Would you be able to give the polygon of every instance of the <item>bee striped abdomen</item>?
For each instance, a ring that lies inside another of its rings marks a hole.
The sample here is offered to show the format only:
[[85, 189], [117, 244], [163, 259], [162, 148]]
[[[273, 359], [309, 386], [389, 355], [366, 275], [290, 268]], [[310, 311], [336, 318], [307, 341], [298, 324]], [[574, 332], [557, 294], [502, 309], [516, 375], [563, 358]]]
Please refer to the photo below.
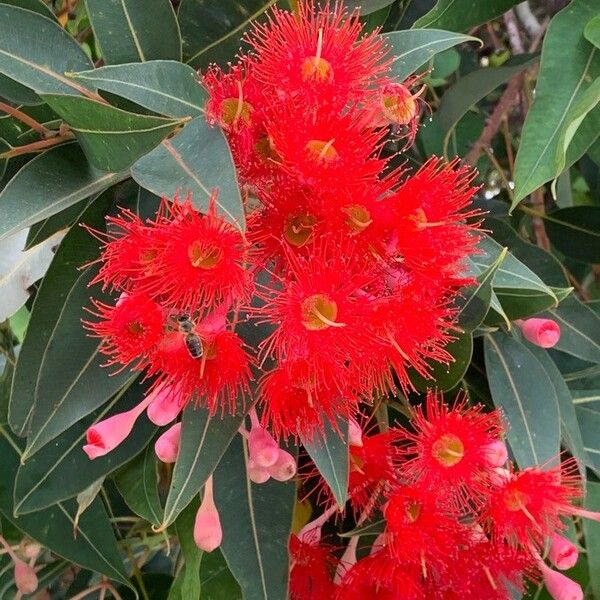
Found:
[[185, 336], [185, 343], [189, 353], [192, 358], [197, 359], [201, 358], [203, 354], [203, 348], [201, 340], [199, 336], [193, 333], [191, 333]]

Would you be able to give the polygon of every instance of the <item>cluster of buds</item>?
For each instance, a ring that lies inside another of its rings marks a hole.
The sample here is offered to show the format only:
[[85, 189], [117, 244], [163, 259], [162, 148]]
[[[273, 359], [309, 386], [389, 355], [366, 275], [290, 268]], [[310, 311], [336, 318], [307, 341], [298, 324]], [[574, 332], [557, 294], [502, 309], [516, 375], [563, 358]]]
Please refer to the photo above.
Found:
[[589, 512], [573, 505], [581, 496], [581, 482], [573, 459], [518, 470], [508, 459], [499, 412], [484, 412], [482, 406], [469, 406], [460, 398], [450, 407], [439, 396], [430, 392], [424, 405], [416, 409], [409, 427], [393, 427], [383, 433], [350, 437], [351, 447], [349, 501], [357, 523], [384, 521], [368, 554], [356, 559], [360, 533], [351, 538], [343, 554], [322, 541], [321, 527], [338, 510], [323, 481], [317, 486], [326, 499], [325, 512], [289, 541], [292, 560], [291, 589], [292, 600], [314, 600], [327, 597], [348, 600], [376, 599], [413, 600], [488, 599], [507, 600], [515, 592], [523, 592], [528, 581], [543, 581], [555, 600], [582, 600], [583, 592], [578, 584], [559, 571], [573, 568], [579, 556], [576, 544], [563, 535], [568, 517], [579, 516], [600, 521], [600, 514]]
[[22, 542], [19, 546], [15, 547], [11, 546], [4, 537], [0, 536], [0, 554], [7, 553], [13, 563], [13, 574], [15, 585], [17, 589], [17, 600], [26, 594], [33, 594], [38, 588], [38, 579], [36, 572], [35, 564], [41, 550], [40, 545], [34, 542]]

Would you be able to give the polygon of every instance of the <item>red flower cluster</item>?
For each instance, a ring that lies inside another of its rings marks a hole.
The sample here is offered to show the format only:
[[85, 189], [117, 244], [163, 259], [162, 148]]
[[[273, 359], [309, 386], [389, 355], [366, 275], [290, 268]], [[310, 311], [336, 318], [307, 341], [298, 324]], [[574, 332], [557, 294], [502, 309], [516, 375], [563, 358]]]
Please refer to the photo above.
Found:
[[549, 546], [548, 559], [560, 570], [571, 568], [578, 558], [577, 547], [559, 533], [566, 528], [564, 518], [579, 515], [599, 520], [600, 516], [577, 508], [572, 503], [581, 496], [581, 484], [572, 459], [550, 467], [533, 467], [517, 471], [507, 460], [506, 448], [502, 440], [503, 426], [498, 412], [483, 412], [480, 406], [468, 407], [462, 399], [449, 408], [438, 395], [430, 392], [424, 407], [418, 408], [409, 428], [395, 427], [384, 433], [351, 438], [349, 499], [358, 523], [364, 523], [376, 510], [382, 512], [385, 526], [373, 544], [369, 555], [357, 560], [356, 553], [357, 535], [351, 539], [342, 557], [338, 558], [332, 547], [321, 542], [320, 528], [336, 509], [332, 501], [323, 515], [290, 540], [290, 551], [292, 558], [292, 600], [313, 600], [328, 597], [350, 600], [417, 600], [490, 599], [505, 600], [512, 597], [511, 591], [523, 591], [527, 581], [543, 579], [554, 598], [580, 600], [583, 596], [579, 585], [548, 566], [541, 557]]

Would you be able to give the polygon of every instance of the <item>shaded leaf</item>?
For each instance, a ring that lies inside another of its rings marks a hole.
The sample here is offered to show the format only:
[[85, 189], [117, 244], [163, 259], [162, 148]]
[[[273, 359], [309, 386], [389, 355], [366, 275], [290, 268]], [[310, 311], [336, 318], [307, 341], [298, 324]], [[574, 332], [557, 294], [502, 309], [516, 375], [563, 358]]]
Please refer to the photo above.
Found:
[[425, 29], [421, 30], [404, 30], [383, 34], [392, 49], [392, 54], [396, 56], [391, 68], [391, 74], [401, 80], [405, 79], [425, 64], [437, 53], [465, 42], [480, 41], [476, 38], [448, 31], [433, 29]]
[[[590, 581], [594, 596], [600, 596], [600, 523], [587, 519], [582, 519], [583, 530], [585, 538], [586, 553], [589, 565]], [[586, 491], [585, 508], [592, 511], [600, 511], [600, 483], [588, 481]]]
[[73, 142], [49, 150], [35, 157], [17, 172], [0, 193], [0, 208], [2, 215], [0, 222], [0, 239], [47, 218], [127, 177], [127, 173], [106, 173], [95, 168], [90, 165], [78, 144]]
[[[515, 164], [515, 183], [513, 208], [527, 195], [559, 174], [556, 157], [561, 135], [568, 120], [568, 115], [579, 94], [583, 93], [594, 79], [600, 75], [600, 55], [597, 49], [582, 36], [586, 22], [598, 13], [596, 0], [575, 0], [552, 19], [544, 40], [534, 102], [528, 111]], [[582, 153], [596, 139], [600, 121], [600, 111], [581, 131], [585, 138], [578, 141], [583, 147]], [[569, 65], [568, 69], [563, 68], [565, 64]]]
[[44, 3], [43, 0], [0, 0], [0, 4], [5, 4], [15, 6], [26, 9], [39, 14], [42, 16], [55, 20], [56, 18], [49, 6]]
[[86, 0], [88, 13], [96, 39], [102, 50], [102, 55], [106, 64], [114, 64], [161, 59], [181, 60], [181, 44], [179, 30], [172, 5], [169, 0], [153, 0], [151, 5], [134, 0]]
[[143, 63], [136, 63], [108, 66], [92, 70], [68, 74], [72, 79], [121, 96], [157, 113], [171, 117], [197, 116], [203, 114], [207, 95], [197, 79], [196, 73], [191, 67], [175, 61], [157, 60]]
[[178, 192], [182, 195], [189, 193], [195, 206], [200, 210], [206, 211], [212, 190], [218, 189], [217, 207], [224, 218], [238, 225], [242, 230], [245, 226], [244, 212], [231, 152], [222, 132], [219, 128], [209, 127], [203, 117], [197, 117], [187, 124], [177, 136], [165, 141], [153, 151], [136, 162], [131, 169], [132, 177], [142, 186], [158, 196], [174, 197]]
[[29, 88], [0, 73], [0, 96], [12, 103], [20, 105], [32, 105], [41, 104], [42, 100]]
[[196, 408], [193, 399], [183, 412], [180, 446], [162, 519], [161, 528], [165, 528], [174, 522], [180, 512], [187, 506], [200, 490], [217, 465], [243, 421], [242, 400], [238, 401], [238, 412], [234, 415], [217, 415], [210, 417], [207, 409], [200, 407]]
[[552, 244], [565, 255], [580, 261], [594, 263], [600, 263], [600, 207], [594, 206], [579, 206], [560, 209], [544, 217], [545, 227]]
[[586, 464], [594, 470], [596, 474], [600, 473], [600, 441], [598, 437], [598, 433], [600, 426], [600, 412], [588, 407], [588, 405], [576, 405], [576, 412], [587, 457]]
[[85, 97], [53, 94], [44, 94], [43, 99], [65, 120], [77, 138], [91, 164], [105, 171], [120, 171], [129, 167], [139, 158], [154, 148], [170, 133], [177, 127], [184, 123], [186, 119], [175, 120], [167, 118], [135, 114], [96, 101]]
[[360, 15], [367, 15], [389, 6], [394, 3], [395, 0], [369, 0], [368, 2], [364, 2], [364, 0], [344, 0], [343, 5], [350, 11], [358, 10]]
[[210, 553], [204, 553], [200, 567], [201, 588], [205, 597], [210, 600], [242, 600], [242, 594], [239, 586], [228, 567], [221, 551], [218, 549]]
[[245, 600], [273, 600], [287, 597], [289, 563], [288, 552], [288, 539], [291, 529], [296, 492], [294, 481], [283, 483], [272, 480], [259, 485], [250, 482], [246, 471], [247, 453], [246, 442], [236, 435], [214, 474], [214, 486], [215, 502], [219, 510], [223, 532], [221, 549], [230, 568], [240, 585]]
[[600, 48], [600, 14], [586, 23], [584, 30], [584, 34], [585, 38], [597, 47]]
[[309, 440], [300, 436], [303, 445], [316, 466], [319, 472], [329, 487], [339, 507], [344, 508], [348, 496], [349, 469], [348, 422], [338, 419], [336, 430], [326, 418], [323, 432], [314, 433], [314, 439]]
[[66, 71], [79, 71], [93, 68], [92, 62], [79, 45], [58, 23], [37, 13], [19, 7], [0, 4], [0, 72], [19, 83], [39, 93], [80, 94], [82, 87], [63, 76]]
[[496, 407], [502, 409], [509, 424], [507, 438], [517, 463], [522, 468], [533, 465], [542, 464], [558, 455], [560, 447], [560, 417], [555, 389], [545, 370], [528, 348], [509, 335], [499, 332], [484, 337], [485, 364], [492, 398]]
[[201, 598], [200, 566], [203, 558], [203, 552], [196, 546], [193, 535], [195, 519], [196, 513], [199, 507], [199, 500], [189, 504], [180, 514], [175, 522], [175, 528], [185, 562], [180, 587], [180, 593], [179, 598], [182, 600]]

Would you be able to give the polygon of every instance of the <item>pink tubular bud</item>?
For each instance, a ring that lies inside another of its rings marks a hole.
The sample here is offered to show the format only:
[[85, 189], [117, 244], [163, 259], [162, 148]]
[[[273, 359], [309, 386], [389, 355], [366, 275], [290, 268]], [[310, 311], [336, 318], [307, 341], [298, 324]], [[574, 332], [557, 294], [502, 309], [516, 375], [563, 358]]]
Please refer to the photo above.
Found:
[[205, 485], [203, 499], [196, 515], [193, 534], [195, 542], [198, 548], [206, 552], [211, 552], [220, 546], [222, 539], [222, 531], [219, 514], [215, 505], [213, 495], [213, 479], [211, 475]]
[[279, 453], [276, 462], [268, 468], [268, 472], [273, 479], [283, 482], [288, 480], [295, 476], [297, 468], [296, 462], [293, 456], [285, 450], [278, 449]]
[[181, 423], [179, 422], [172, 426], [157, 439], [154, 447], [157, 457], [164, 463], [175, 463], [179, 451], [181, 431]]
[[578, 549], [570, 540], [556, 533], [553, 533], [550, 539], [550, 547], [548, 557], [553, 564], [560, 570], [566, 570], [571, 568], [577, 563], [578, 557]]
[[116, 414], [91, 426], [86, 433], [86, 438], [87, 444], [83, 446], [83, 449], [90, 459], [94, 459], [103, 456], [118, 447], [127, 437], [133, 428], [136, 421], [152, 400], [152, 397], [147, 397], [138, 405], [132, 409], [126, 412]]
[[263, 427], [257, 426], [253, 426], [248, 437], [248, 445], [250, 457], [254, 462], [257, 467], [266, 468], [273, 466], [279, 458], [279, 447], [273, 438]]
[[177, 417], [181, 411], [183, 406], [183, 399], [179, 393], [170, 386], [166, 385], [162, 385], [153, 390], [149, 395], [152, 399], [147, 409], [147, 416], [151, 422], [159, 426], [167, 425]]
[[495, 468], [504, 466], [508, 459], [508, 451], [505, 443], [500, 440], [495, 441], [483, 446], [482, 450], [485, 455], [485, 459], [486, 463], [489, 468]]
[[31, 594], [38, 588], [38, 579], [33, 567], [21, 560], [16, 560], [14, 568], [14, 578], [17, 589], [23, 594]]
[[350, 417], [349, 422], [348, 439], [349, 445], [357, 447], [363, 447], [362, 436], [362, 430], [360, 426], [356, 420]]
[[264, 483], [270, 479], [270, 475], [268, 470], [258, 466], [255, 463], [252, 459], [249, 459], [247, 463], [247, 471], [249, 479], [256, 484], [260, 484]]
[[549, 319], [539, 318], [532, 318], [528, 319], [515, 321], [519, 325], [525, 338], [533, 344], [545, 348], [553, 348], [559, 341], [561, 332], [560, 327], [555, 321]]
[[584, 594], [580, 585], [563, 574], [551, 569], [541, 561], [538, 564], [547, 590], [554, 600], [583, 600]]

